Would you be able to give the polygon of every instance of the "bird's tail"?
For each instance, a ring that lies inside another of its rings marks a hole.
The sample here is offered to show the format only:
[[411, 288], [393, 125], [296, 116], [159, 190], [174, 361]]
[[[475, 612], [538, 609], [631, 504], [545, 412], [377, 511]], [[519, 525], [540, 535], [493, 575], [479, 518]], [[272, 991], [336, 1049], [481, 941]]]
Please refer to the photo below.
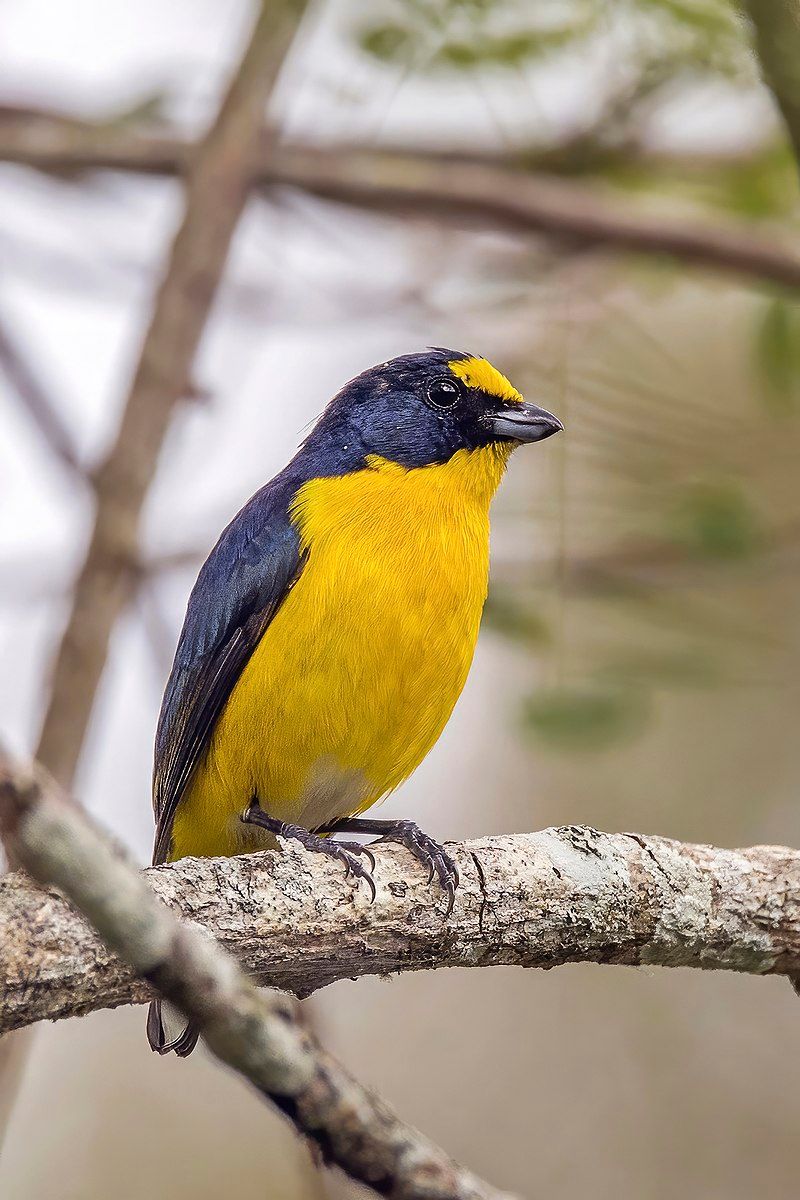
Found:
[[173, 1052], [180, 1057], [187, 1057], [198, 1043], [199, 1031], [191, 1023], [187, 1024], [177, 1011], [161, 1000], [154, 1000], [149, 1005], [147, 1021], [147, 1035], [151, 1049], [161, 1055]]

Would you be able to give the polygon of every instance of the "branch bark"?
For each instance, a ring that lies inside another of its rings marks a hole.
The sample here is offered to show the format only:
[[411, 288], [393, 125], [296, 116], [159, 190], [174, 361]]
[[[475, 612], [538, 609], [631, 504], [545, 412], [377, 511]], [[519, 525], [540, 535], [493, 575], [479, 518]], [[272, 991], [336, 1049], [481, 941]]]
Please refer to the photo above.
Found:
[[[712, 222], [654, 215], [578, 183], [532, 174], [522, 169], [428, 153], [358, 148], [276, 144], [264, 136], [255, 169], [258, 181], [265, 186], [283, 185], [341, 203], [400, 216], [411, 214], [438, 221], [553, 236], [573, 244], [662, 257], [758, 281], [800, 288], [800, 257], [796, 245], [752, 224], [717, 218]], [[191, 154], [191, 144], [174, 138], [150, 137], [104, 127], [65, 125], [43, 117], [35, 121], [0, 121], [0, 158], [46, 170], [116, 170], [169, 175], [183, 173]]]
[[[452, 918], [444, 920], [445, 899], [404, 849], [390, 844], [375, 846], [377, 899], [370, 905], [366, 890], [345, 879], [340, 865], [284, 842], [283, 851], [222, 859], [187, 859], [143, 872], [146, 882], [170, 909], [213, 935], [260, 981], [304, 997], [339, 979], [419, 969], [501, 965], [548, 968], [577, 961], [638, 965], [678, 966], [791, 976], [800, 970], [800, 851], [779, 847], [726, 850], [631, 834], [609, 834], [573, 826], [447, 846], [459, 865], [461, 881]], [[42, 891], [20, 874], [0, 879], [0, 1031], [152, 998], [150, 988], [111, 952], [56, 891]]]
[[115, 622], [132, 595], [136, 580], [129, 566], [135, 558], [139, 518], [172, 414], [189, 387], [192, 362], [223, 271], [230, 243], [248, 194], [263, 125], [265, 105], [305, 5], [299, 0], [277, 0], [263, 4], [246, 50], [212, 126], [190, 159], [187, 176], [185, 211], [156, 300], [115, 443], [95, 478], [97, 502], [95, 521], [84, 565], [76, 584], [72, 607], [55, 661], [50, 696], [43, 723], [37, 756], [61, 782], [68, 786], [73, 779]]
[[26, 869], [40, 882], [56, 884], [95, 926], [106, 943], [199, 1027], [213, 1054], [244, 1076], [292, 1121], [300, 1134], [317, 1144], [325, 1159], [375, 1191], [398, 1200], [502, 1200], [500, 1193], [459, 1166], [415, 1129], [405, 1124], [380, 1098], [360, 1085], [319, 1043], [299, 1021], [291, 998], [272, 990], [262, 992], [244, 976], [231, 957], [196, 928], [176, 920], [136, 870], [113, 853], [107, 841], [77, 808], [70, 806], [43, 771], [18, 770], [0, 756], [0, 827]]

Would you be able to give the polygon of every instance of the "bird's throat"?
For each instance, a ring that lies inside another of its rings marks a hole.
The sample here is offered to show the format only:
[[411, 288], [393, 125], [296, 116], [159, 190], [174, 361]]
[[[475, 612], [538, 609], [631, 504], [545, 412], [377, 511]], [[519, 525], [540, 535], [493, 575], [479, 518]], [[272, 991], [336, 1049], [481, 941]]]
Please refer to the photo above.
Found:
[[442, 511], [465, 506], [467, 521], [473, 517], [475, 508], [486, 513], [507, 467], [514, 444], [497, 442], [475, 450], [458, 450], [447, 462], [416, 468], [406, 468], [378, 455], [368, 455], [364, 469], [337, 477], [311, 479], [299, 489], [292, 506], [292, 518], [300, 532], [305, 548], [322, 532], [322, 527], [349, 521], [351, 516], [372, 509], [377, 520], [399, 506], [406, 516], [402, 523], [409, 534], [413, 533], [413, 522], [416, 518], [425, 524]]

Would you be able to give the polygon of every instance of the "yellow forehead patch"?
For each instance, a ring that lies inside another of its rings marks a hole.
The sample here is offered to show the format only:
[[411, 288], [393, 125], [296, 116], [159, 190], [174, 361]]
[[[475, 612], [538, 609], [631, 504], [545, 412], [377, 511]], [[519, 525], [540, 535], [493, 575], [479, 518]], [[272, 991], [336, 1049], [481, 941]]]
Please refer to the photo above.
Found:
[[506, 377], [489, 363], [485, 358], [471, 357], [463, 360], [453, 360], [448, 363], [449, 370], [468, 386], [478, 388], [493, 396], [508, 402], [522, 403], [523, 398]]

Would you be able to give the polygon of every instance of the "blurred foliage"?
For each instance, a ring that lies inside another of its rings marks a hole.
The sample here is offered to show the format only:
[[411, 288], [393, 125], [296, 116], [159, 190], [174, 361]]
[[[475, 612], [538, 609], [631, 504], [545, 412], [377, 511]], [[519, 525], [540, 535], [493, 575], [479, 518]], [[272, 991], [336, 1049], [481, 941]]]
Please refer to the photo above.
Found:
[[521, 0], [499, 4], [491, 0], [399, 0], [374, 7], [369, 21], [356, 29], [360, 48], [378, 60], [407, 66], [410, 62], [427, 71], [472, 69], [479, 66], [515, 70], [585, 46], [593, 37], [619, 33], [627, 47], [634, 45], [652, 62], [652, 47], [676, 68], [737, 78], [750, 70], [745, 48], [740, 15], [734, 5], [724, 0], [620, 0], [614, 4], [593, 0], [545, 0], [533, 6]]
[[553, 640], [548, 623], [537, 609], [535, 603], [525, 603], [518, 590], [499, 587], [493, 587], [487, 599], [484, 611], [484, 619], [496, 630], [530, 647], [539, 648], [549, 645]]
[[511, 561], [506, 578], [496, 563], [487, 620], [538, 658], [537, 674], [547, 681], [524, 705], [524, 727], [537, 744], [568, 755], [612, 750], [649, 730], [667, 692], [764, 687], [776, 698], [795, 678], [792, 653], [800, 555], [800, 497], [796, 485], [800, 430], [800, 310], [788, 294], [772, 292], [765, 297], [637, 264], [633, 271], [626, 265], [597, 280], [597, 301], [568, 340], [544, 333], [532, 355], [510, 371], [525, 390], [565, 415], [566, 436], [552, 448], [564, 502], [553, 505], [554, 475], [539, 485], [537, 471], [531, 475], [537, 526], [533, 569], [527, 579]]
[[540, 743], [558, 750], [583, 752], [601, 750], [635, 736], [645, 727], [649, 710], [649, 698], [645, 689], [596, 684], [591, 686], [544, 688], [528, 699], [524, 708], [524, 717], [527, 725]]
[[733, 480], [714, 482], [704, 481], [690, 485], [683, 490], [670, 514], [671, 531], [674, 541], [685, 548], [693, 555], [708, 559], [742, 559], [753, 553], [759, 546], [761, 539], [759, 523], [751, 501], [746, 494], [742, 483]]
[[730, 210], [745, 218], [761, 218], [790, 215], [796, 207], [797, 196], [796, 165], [788, 144], [778, 143], [728, 165], [723, 165], [709, 181], [706, 191], [706, 199]]
[[757, 363], [764, 385], [763, 395], [769, 409], [775, 416], [782, 417], [800, 412], [800, 307], [795, 301], [783, 296], [777, 296], [767, 303], [763, 317], [757, 327], [755, 350]]
[[704, 86], [736, 99], [759, 85], [748, 25], [733, 0], [548, 0], [532, 5], [522, 0], [386, 0], [371, 7], [366, 20], [361, 7], [354, 23], [354, 41], [371, 60], [444, 81], [455, 73], [507, 72], [510, 86], [518, 87], [518, 75], [563, 63], [566, 67], [608, 59], [610, 46], [614, 48], [613, 65], [603, 73], [592, 72], [593, 92], [590, 110], [569, 129], [560, 128], [557, 137], [509, 150], [518, 166], [561, 173], [598, 175], [620, 187], [683, 196], [749, 217], [788, 215], [796, 201], [796, 167], [783, 139], [771, 136], [741, 155], [652, 155], [650, 133], [656, 115], [693, 88], [701, 104]]
[[750, 151], [716, 157], [712, 155], [667, 156], [663, 159], [634, 156], [587, 160], [591, 172], [601, 167], [604, 178], [629, 192], [656, 193], [663, 199], [668, 196], [724, 211], [745, 220], [761, 220], [793, 217], [797, 207], [797, 168], [790, 148], [784, 141], [769, 142]]
[[652, 687], [706, 688], [719, 685], [723, 678], [718, 660], [707, 647], [703, 650], [696, 646], [661, 649], [652, 646], [627, 649], [621, 647], [602, 675], [623, 687], [632, 683]]
[[357, 30], [357, 42], [367, 54], [383, 62], [406, 66], [412, 62], [424, 71], [451, 70], [469, 70], [477, 67], [518, 68], [528, 63], [544, 59], [555, 52], [573, 48], [593, 33], [603, 19], [605, 7], [590, 0], [573, 0], [572, 4], [540, 4], [533, 15], [531, 5], [505, 3], [501, 6], [488, 0], [406, 0], [379, 7], [387, 9], [386, 18], [372, 19]]

